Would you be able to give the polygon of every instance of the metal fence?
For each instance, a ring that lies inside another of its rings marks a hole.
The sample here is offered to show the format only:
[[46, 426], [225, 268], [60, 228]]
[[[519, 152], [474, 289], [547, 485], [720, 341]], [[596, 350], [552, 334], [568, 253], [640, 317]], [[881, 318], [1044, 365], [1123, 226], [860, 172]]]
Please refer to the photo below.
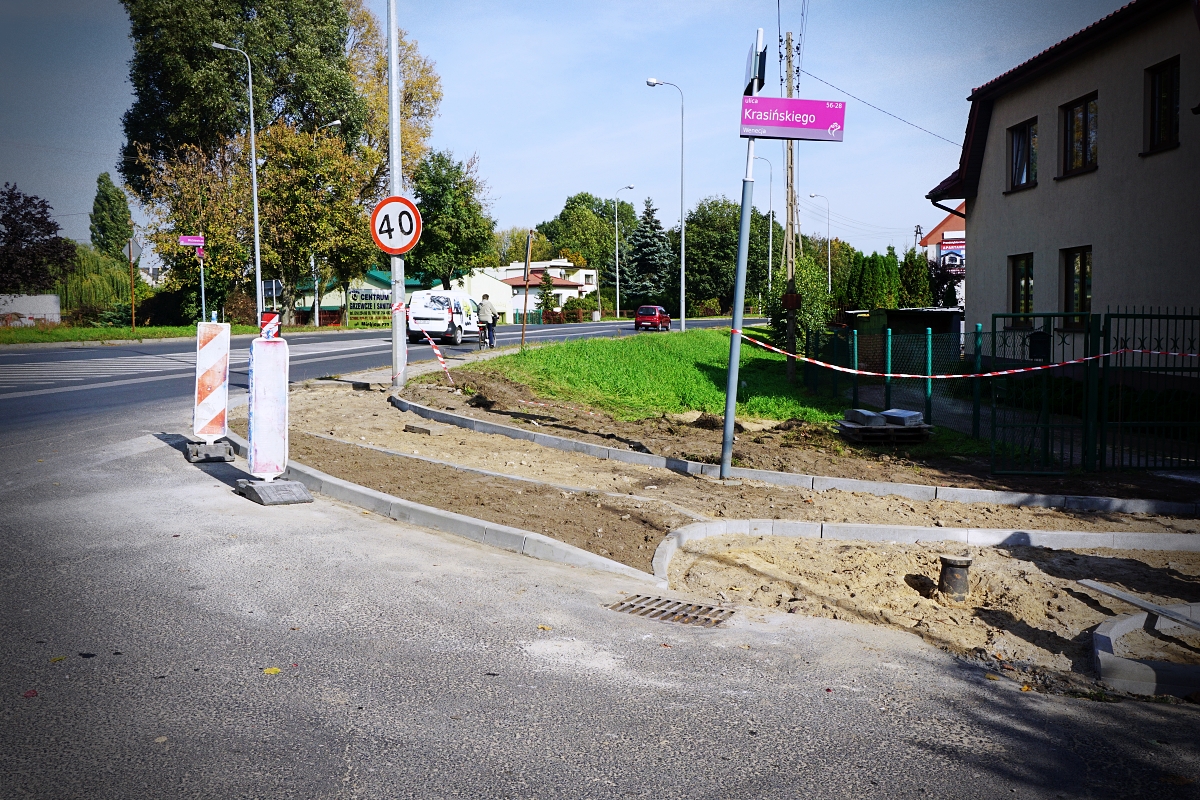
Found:
[[1034, 372], [988, 378], [940, 380], [849, 375], [806, 362], [802, 369], [803, 382], [811, 392], [829, 392], [859, 406], [921, 410], [926, 421], [991, 441], [993, 472], [1021, 474], [1061, 474], [1076, 470], [1135, 469], [1200, 469], [1200, 357], [1200, 315], [1194, 311], [1110, 310], [1103, 314], [1034, 313], [994, 315], [990, 332], [977, 328], [964, 334], [902, 334], [860, 335], [848, 329], [809, 333], [803, 355], [828, 363], [873, 372], [923, 375], [995, 371], [1056, 364], [1111, 353], [1092, 360]]

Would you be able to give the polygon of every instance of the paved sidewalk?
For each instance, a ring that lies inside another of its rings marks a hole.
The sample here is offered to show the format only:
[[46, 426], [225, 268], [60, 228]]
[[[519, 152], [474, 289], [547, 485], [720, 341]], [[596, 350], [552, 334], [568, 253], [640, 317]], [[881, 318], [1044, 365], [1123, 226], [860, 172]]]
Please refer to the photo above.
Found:
[[171, 436], [143, 434], [106, 447], [49, 454], [50, 445], [32, 439], [3, 449], [0, 615], [0, 797], [636, 797], [1057, 798], [1196, 796], [1198, 708], [1129, 702], [1114, 704], [1024, 693], [1011, 680], [996, 681], [901, 632], [781, 614], [740, 612], [726, 629], [696, 630], [619, 615], [601, 606], [645, 585], [613, 576], [541, 562], [399, 524], [319, 498], [311, 505], [267, 509], [231, 494], [242, 464], [189, 466]]

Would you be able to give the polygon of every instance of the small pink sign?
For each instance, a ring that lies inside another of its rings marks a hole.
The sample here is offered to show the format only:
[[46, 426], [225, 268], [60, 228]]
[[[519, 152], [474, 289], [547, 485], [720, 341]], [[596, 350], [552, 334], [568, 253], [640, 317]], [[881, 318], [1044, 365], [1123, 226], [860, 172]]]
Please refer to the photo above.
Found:
[[205, 243], [205, 237], [202, 235], [181, 235], [178, 241], [181, 246], [189, 246], [202, 247]]
[[824, 141], [842, 141], [845, 121], [845, 103], [841, 101], [826, 101], [756, 96], [742, 97], [741, 138], [798, 139]]

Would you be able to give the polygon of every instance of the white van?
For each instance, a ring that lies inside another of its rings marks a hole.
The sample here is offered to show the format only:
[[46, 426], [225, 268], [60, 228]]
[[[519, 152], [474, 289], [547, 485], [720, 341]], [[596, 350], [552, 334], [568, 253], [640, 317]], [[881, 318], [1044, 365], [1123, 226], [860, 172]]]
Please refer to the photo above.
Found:
[[460, 345], [465, 336], [478, 336], [479, 326], [478, 306], [465, 292], [451, 290], [434, 289], [414, 291], [407, 306], [406, 327], [409, 343], [424, 342], [424, 330], [431, 337], [441, 337], [443, 344]]

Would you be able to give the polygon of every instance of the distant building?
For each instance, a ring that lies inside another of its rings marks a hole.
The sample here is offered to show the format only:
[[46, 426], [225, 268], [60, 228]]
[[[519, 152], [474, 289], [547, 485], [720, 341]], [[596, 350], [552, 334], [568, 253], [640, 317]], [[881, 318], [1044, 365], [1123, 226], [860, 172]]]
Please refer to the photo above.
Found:
[[[964, 225], [964, 219], [961, 215], [965, 213], [966, 203], [961, 203], [954, 213], [949, 214], [924, 237], [919, 242], [920, 247], [932, 249], [931, 257], [958, 279], [955, 288], [957, 301], [956, 305], [960, 308], [964, 307], [966, 292], [966, 272], [965, 268], [966, 236]], [[939, 303], [942, 298], [935, 298]]]
[[992, 313], [1104, 311], [1107, 306], [1200, 307], [1200, 39], [1197, 16], [1188, 0], [1136, 0], [973, 91], [959, 168], [927, 195], [932, 202], [965, 200], [965, 242], [970, 252], [966, 323], [990, 326]]
[[[513, 320], [512, 312], [524, 312], [524, 261], [504, 266], [484, 269], [456, 282], [454, 287], [461, 288], [478, 302], [486, 290], [499, 310], [506, 304], [511, 310], [507, 320]], [[561, 308], [564, 302], [573, 297], [582, 297], [596, 291], [597, 270], [586, 267], [578, 267], [564, 257], [547, 261], [530, 262], [529, 310], [535, 309], [540, 297], [540, 283], [544, 272], [549, 272], [554, 282], [555, 308]], [[492, 289], [503, 286], [499, 294]]]

